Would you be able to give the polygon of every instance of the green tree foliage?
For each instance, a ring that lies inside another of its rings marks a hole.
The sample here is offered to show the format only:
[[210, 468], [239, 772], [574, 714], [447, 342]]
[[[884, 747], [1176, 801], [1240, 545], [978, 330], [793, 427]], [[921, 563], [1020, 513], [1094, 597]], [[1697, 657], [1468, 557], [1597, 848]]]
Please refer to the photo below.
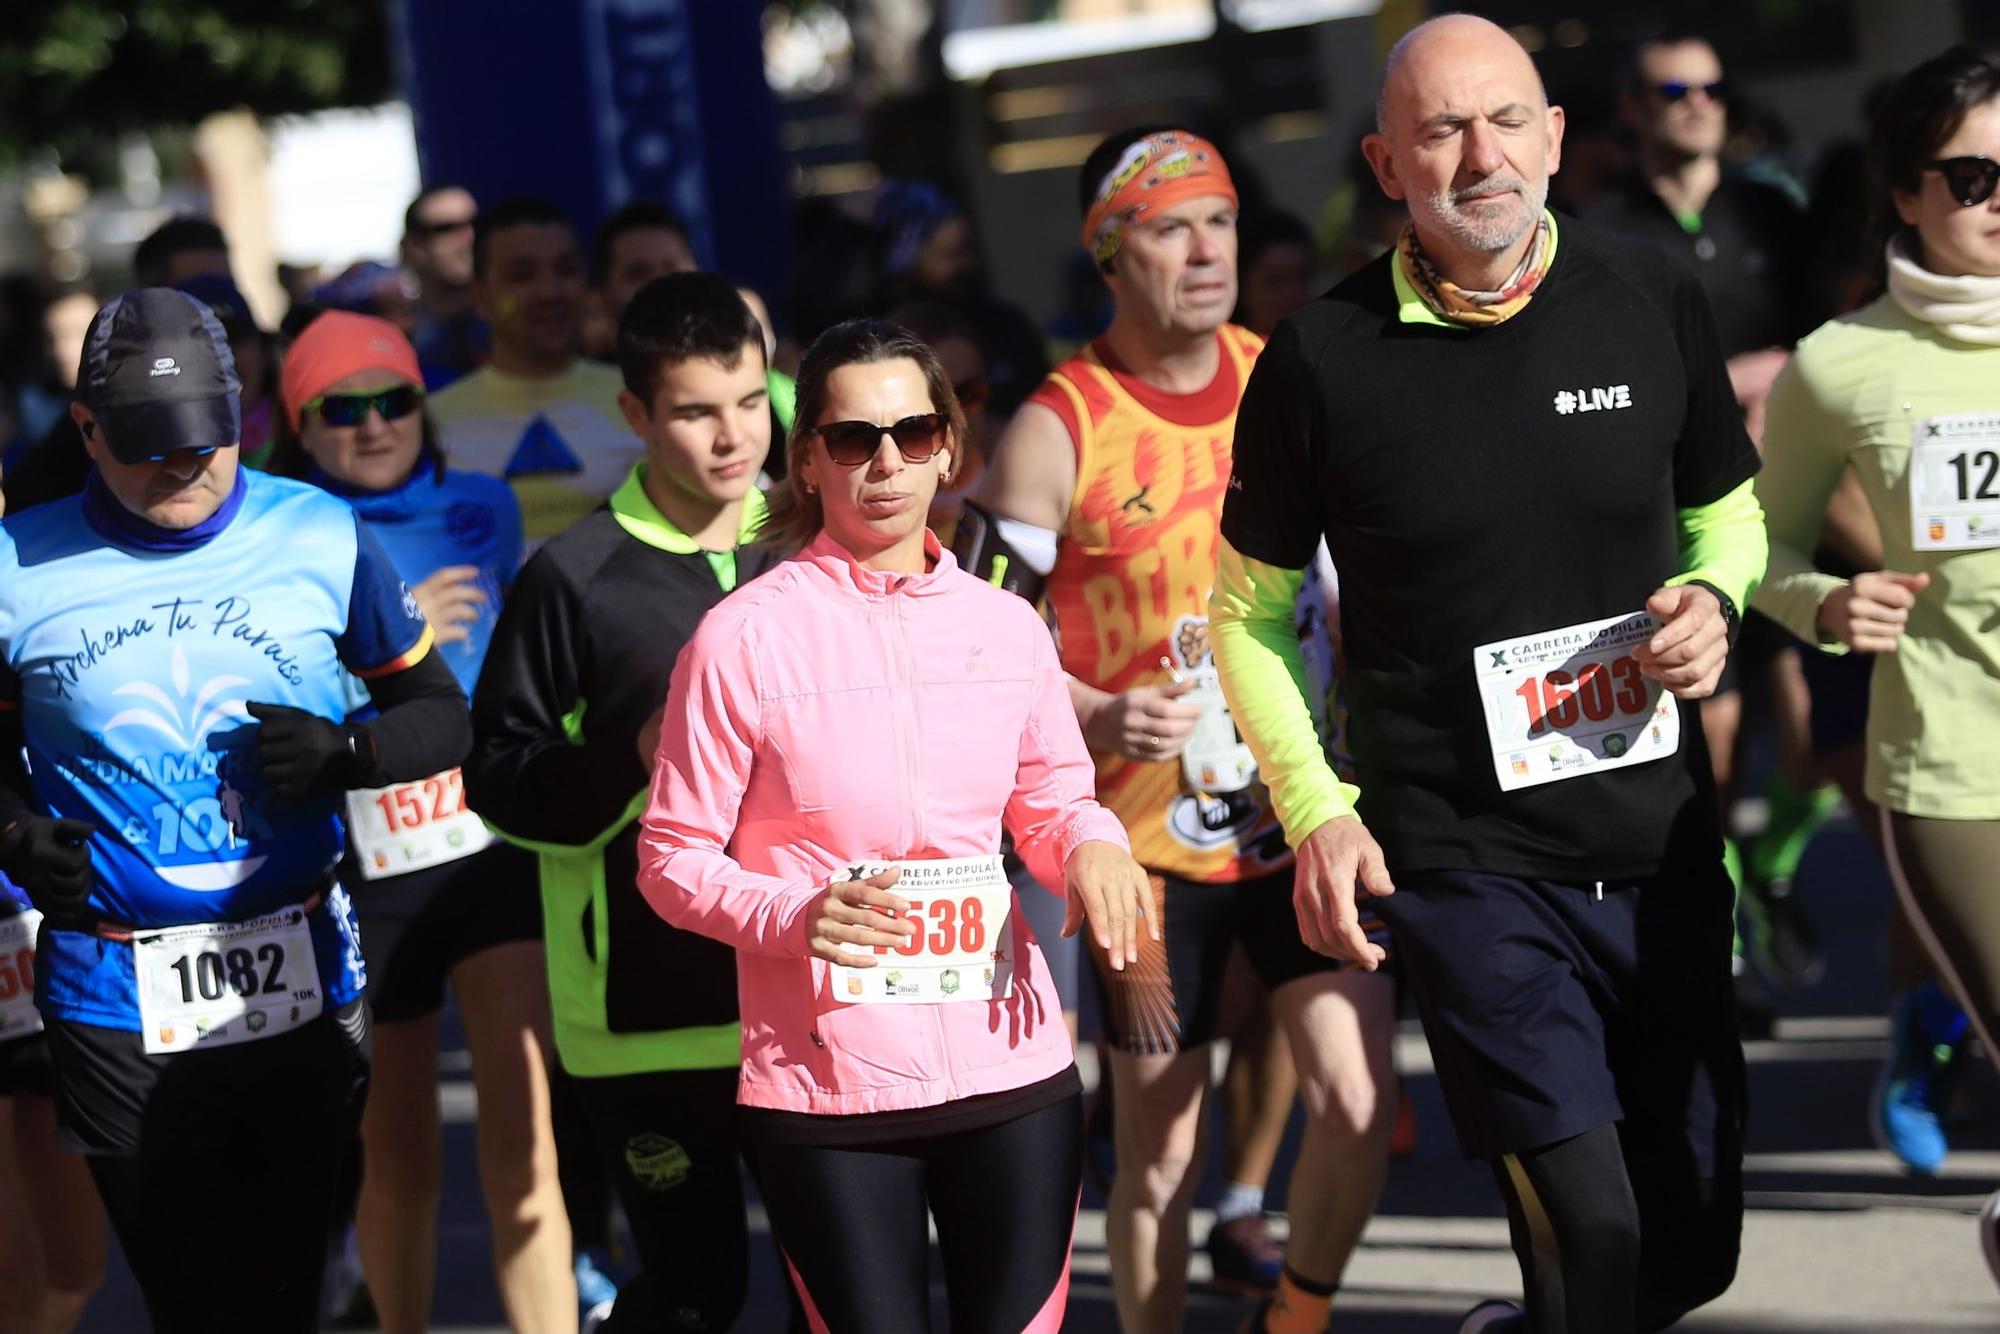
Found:
[[300, 113], [333, 106], [374, 104], [394, 94], [387, 25], [382, 0], [0, 0], [0, 162], [51, 148], [62, 157], [85, 156], [119, 131], [187, 125], [217, 110], [241, 106], [262, 114]]

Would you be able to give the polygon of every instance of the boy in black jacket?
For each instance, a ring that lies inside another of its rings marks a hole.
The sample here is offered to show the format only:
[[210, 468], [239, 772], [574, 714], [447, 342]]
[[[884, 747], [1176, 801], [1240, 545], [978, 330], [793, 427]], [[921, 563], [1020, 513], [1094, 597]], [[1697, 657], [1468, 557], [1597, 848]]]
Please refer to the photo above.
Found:
[[633, 1229], [643, 1273], [625, 1285], [605, 1329], [728, 1329], [747, 1287], [746, 1226], [733, 1124], [739, 1042], [734, 955], [726, 946], [666, 925], [636, 890], [636, 818], [644, 805], [662, 706], [677, 654], [710, 606], [775, 561], [769, 550], [746, 545], [766, 514], [756, 481], [771, 442], [762, 329], [729, 281], [713, 273], [680, 273], [653, 281], [634, 298], [620, 322], [621, 407], [648, 454], [604, 506], [547, 543], [524, 568], [507, 601], [474, 696], [475, 751], [463, 769], [469, 802], [496, 829], [539, 854], [556, 1051], [579, 1091]]

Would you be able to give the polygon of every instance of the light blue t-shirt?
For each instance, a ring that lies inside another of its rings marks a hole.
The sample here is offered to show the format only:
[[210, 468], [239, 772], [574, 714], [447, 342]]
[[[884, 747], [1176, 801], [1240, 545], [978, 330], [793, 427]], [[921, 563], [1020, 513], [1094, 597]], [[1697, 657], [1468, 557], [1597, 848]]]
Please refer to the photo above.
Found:
[[[345, 844], [336, 796], [287, 801], [264, 787], [248, 702], [281, 703], [336, 720], [344, 716], [342, 667], [366, 679], [410, 666], [430, 649], [430, 631], [391, 562], [350, 507], [313, 487], [242, 469], [232, 494], [214, 517], [183, 533], [157, 529], [121, 506], [94, 476], [84, 494], [0, 520], [0, 704], [19, 707], [36, 799], [49, 814], [92, 822], [93, 910], [101, 920], [140, 928], [247, 920], [306, 900], [323, 887]], [[47, 1015], [133, 1031], [139, 1026], [131, 945], [88, 934], [47, 929], [36, 1000]], [[365, 979], [345, 894], [333, 889], [310, 921], [326, 1001], [337, 1007], [360, 995]]]

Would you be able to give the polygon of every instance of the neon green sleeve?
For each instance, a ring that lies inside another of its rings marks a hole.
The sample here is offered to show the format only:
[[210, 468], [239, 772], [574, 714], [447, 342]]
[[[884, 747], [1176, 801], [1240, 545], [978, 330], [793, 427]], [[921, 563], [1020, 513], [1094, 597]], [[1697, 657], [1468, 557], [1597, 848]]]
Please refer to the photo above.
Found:
[[1210, 601], [1210, 643], [1234, 722], [1255, 756], [1289, 843], [1295, 848], [1325, 820], [1353, 814], [1359, 789], [1338, 779], [1327, 760], [1307, 700], [1307, 673], [1295, 626], [1295, 609], [1305, 572], [1266, 564], [1239, 554], [1225, 539], [1221, 545], [1216, 582]]
[[1764, 575], [1768, 553], [1764, 517], [1753, 482], [1746, 481], [1733, 491], [1706, 505], [1678, 510], [1681, 572], [1666, 582], [1670, 587], [1700, 579], [1727, 594], [1741, 614]]

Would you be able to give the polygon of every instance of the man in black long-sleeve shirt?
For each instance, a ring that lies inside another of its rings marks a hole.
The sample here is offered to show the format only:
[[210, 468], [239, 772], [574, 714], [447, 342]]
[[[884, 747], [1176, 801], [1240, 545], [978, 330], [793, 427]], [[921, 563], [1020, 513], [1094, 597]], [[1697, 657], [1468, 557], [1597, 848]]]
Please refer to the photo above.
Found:
[[[684, 273], [655, 280], [632, 300], [618, 331], [626, 416], [648, 454], [603, 507], [544, 545], [515, 582], [495, 633], [474, 698], [475, 749], [464, 769], [468, 800], [496, 829], [540, 853], [546, 944], [558, 1057], [579, 1088], [633, 1229], [644, 1273], [624, 1286], [606, 1330], [729, 1327], [744, 1296], [747, 1240], [733, 1123], [739, 1040], [734, 954], [724, 946], [666, 925], [636, 890], [636, 819], [646, 796], [660, 712], [676, 656], [710, 606], [774, 561], [768, 550], [745, 545], [766, 513], [754, 483], [770, 443], [762, 331], [732, 285], [716, 274]], [[675, 1323], [670, 1311], [696, 1310], [703, 1324]]]

